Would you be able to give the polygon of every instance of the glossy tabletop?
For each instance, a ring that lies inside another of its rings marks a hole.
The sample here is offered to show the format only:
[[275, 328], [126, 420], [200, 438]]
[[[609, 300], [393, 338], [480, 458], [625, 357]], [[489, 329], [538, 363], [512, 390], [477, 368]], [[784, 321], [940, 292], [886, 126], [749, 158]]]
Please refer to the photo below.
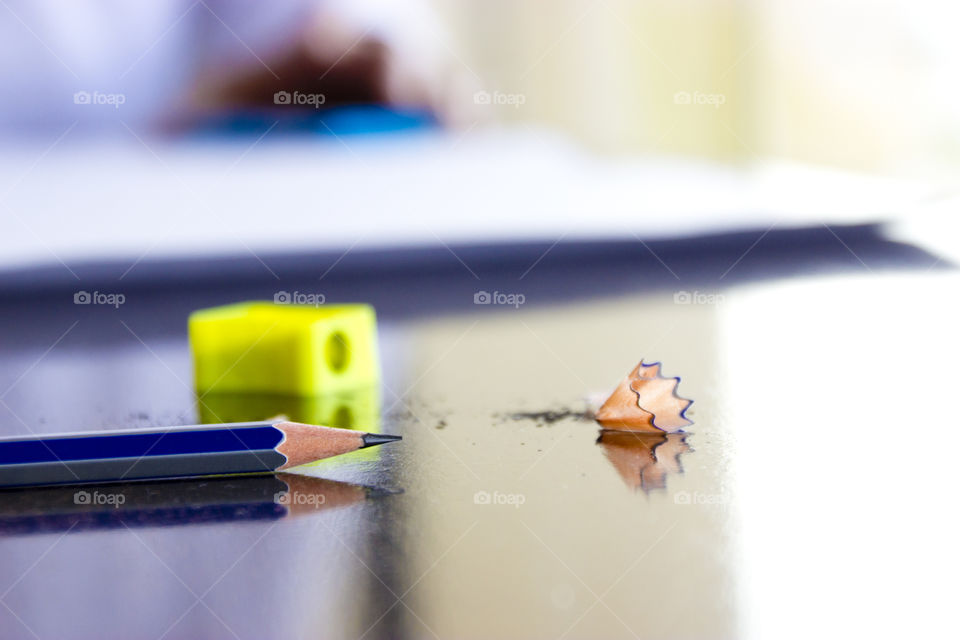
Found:
[[[380, 335], [384, 377], [378, 398], [347, 399], [334, 413], [353, 425], [373, 405], [375, 429], [403, 435], [404, 441], [302, 468], [303, 478], [276, 477], [92, 488], [78, 501], [74, 489], [7, 492], [0, 496], [0, 624], [4, 638], [646, 638], [954, 635], [960, 630], [951, 606], [959, 567], [956, 463], [960, 434], [952, 399], [957, 387], [958, 278], [926, 255], [874, 265], [871, 257], [826, 270], [803, 266], [785, 277], [690, 279], [671, 258], [627, 275], [610, 266], [616, 281], [666, 268], [655, 285], [537, 297], [545, 278], [564, 279], [560, 265], [488, 284], [502, 293], [525, 293], [524, 304], [453, 305], [421, 313], [381, 313]], [[190, 357], [178, 310], [166, 327], [148, 319], [155, 298], [130, 294], [126, 308], [93, 310], [40, 300], [56, 312], [29, 311], [24, 300], [7, 303], [0, 417], [3, 435], [192, 422], [202, 417], [191, 383]], [[694, 400], [686, 435], [667, 438], [601, 438], [588, 413], [640, 359], [662, 362], [664, 375], [680, 377], [679, 394]], [[464, 300], [489, 286], [467, 274], [452, 287]], [[40, 314], [45, 318], [27, 333], [21, 325]], [[235, 412], [286, 408], [233, 406]]]

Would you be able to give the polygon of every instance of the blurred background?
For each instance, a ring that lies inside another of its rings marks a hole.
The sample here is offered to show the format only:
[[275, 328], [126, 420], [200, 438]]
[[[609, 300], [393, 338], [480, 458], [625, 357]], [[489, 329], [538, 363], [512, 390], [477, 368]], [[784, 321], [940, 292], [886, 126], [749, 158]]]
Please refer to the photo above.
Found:
[[[488, 2], [457, 0], [289, 1], [267, 10], [256, 3], [176, 0], [135, 9], [104, 0], [82, 3], [8, 1], [3, 4], [1, 76], [7, 98], [0, 115], [3, 204], [10, 222], [2, 262], [7, 268], [111, 261], [147, 267], [153, 260], [185, 255], [244, 255], [370, 247], [433, 246], [501, 242], [672, 237], [770, 227], [910, 220], [913, 234], [932, 216], [949, 225], [959, 147], [954, 74], [960, 51], [949, 29], [954, 9], [941, 3], [823, 3], [716, 1], [653, 2], [628, 0]], [[926, 234], [943, 245], [942, 233]]]
[[[229, 106], [254, 102], [255, 91], [235, 91], [228, 100], [213, 90], [233, 76], [279, 75], [291, 90], [310, 86], [286, 66], [298, 48], [309, 49], [320, 76], [339, 59], [342, 71], [313, 84], [331, 92], [327, 102], [377, 102], [433, 108], [462, 127], [494, 122], [549, 127], [604, 153], [665, 153], [733, 162], [771, 157], [902, 176], [949, 175], [958, 160], [957, 90], [953, 78], [960, 51], [949, 27], [957, 17], [949, 2], [768, 2], [693, 0], [678, 3], [629, 0], [484, 2], [464, 0], [405, 0], [398, 2], [287, 1], [268, 11], [251, 2], [209, 2], [163, 2], [134, 11], [116, 3], [4, 2], [4, 75], [8, 96], [4, 117], [8, 132], [29, 125], [61, 134], [55, 126], [78, 121], [82, 129], [97, 120], [156, 125], [217, 96]], [[103, 93], [106, 109], [70, 107], [70, 90]], [[106, 102], [113, 95], [123, 95], [119, 105]]]
[[774, 158], [898, 176], [950, 176], [958, 159], [958, 122], [952, 106], [958, 96], [952, 80], [960, 55], [960, 49], [946, 26], [955, 19], [954, 9], [944, 2], [775, 2], [712, 1], [656, 2], [621, 0], [545, 3], [535, 1], [479, 3], [436, 0], [477, 81], [502, 91], [524, 94], [523, 108], [497, 108], [499, 120], [546, 124], [608, 153], [666, 153], [737, 162]]

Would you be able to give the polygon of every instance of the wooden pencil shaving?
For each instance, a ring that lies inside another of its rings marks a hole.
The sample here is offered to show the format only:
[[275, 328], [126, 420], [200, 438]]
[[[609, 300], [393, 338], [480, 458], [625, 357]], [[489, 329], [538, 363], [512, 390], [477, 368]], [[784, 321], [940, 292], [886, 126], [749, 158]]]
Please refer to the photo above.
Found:
[[661, 376], [659, 363], [645, 364], [642, 360], [620, 384], [594, 415], [595, 419], [605, 429], [654, 433], [675, 432], [693, 423], [683, 415], [692, 402], [677, 395], [676, 390], [680, 379]]

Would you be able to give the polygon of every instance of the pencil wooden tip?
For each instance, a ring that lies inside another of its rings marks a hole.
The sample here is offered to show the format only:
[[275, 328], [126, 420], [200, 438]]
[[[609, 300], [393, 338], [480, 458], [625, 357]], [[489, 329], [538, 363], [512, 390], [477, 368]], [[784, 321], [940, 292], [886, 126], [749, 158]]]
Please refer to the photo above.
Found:
[[380, 445], [385, 443], [397, 441], [402, 439], [403, 436], [382, 434], [366, 433], [362, 436], [363, 444], [361, 448], [363, 448]]

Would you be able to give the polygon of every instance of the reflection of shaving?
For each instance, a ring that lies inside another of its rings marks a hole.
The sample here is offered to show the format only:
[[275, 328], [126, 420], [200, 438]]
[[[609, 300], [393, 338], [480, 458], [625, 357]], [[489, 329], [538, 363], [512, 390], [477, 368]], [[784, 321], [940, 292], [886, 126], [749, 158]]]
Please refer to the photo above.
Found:
[[660, 363], [644, 364], [642, 360], [637, 366], [620, 384], [595, 414], [595, 419], [606, 429], [659, 433], [677, 431], [693, 422], [684, 415], [692, 401], [679, 397], [676, 392], [680, 378], [668, 378], [660, 375]]
[[628, 486], [633, 489], [641, 488], [645, 491], [665, 488], [667, 475], [683, 472], [679, 457], [692, 449], [686, 442], [687, 435], [682, 433], [637, 433], [603, 430], [597, 442], [602, 446], [607, 457]]

